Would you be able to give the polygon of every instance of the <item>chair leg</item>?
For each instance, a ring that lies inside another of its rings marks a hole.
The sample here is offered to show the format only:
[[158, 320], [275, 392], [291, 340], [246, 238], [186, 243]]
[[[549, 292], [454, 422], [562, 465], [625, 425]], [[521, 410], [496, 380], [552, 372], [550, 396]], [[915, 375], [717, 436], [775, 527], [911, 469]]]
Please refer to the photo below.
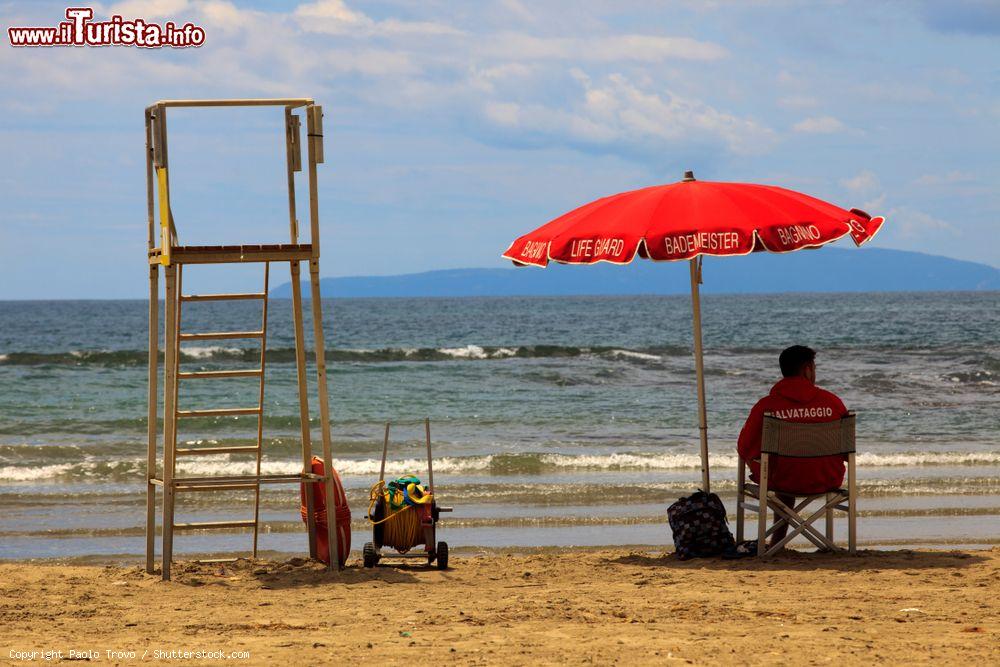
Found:
[[759, 510], [758, 521], [757, 553], [758, 557], [763, 557], [765, 553], [765, 542], [767, 533], [768, 485], [768, 455], [762, 453], [760, 467], [760, 479], [758, 499]]
[[848, 495], [849, 551], [852, 555], [856, 553], [856, 528], [857, 510], [856, 505], [857, 495], [855, 475], [855, 453], [850, 453], [848, 457], [848, 474], [849, 478]]
[[834, 543], [834, 519], [833, 508], [828, 506], [829, 505], [835, 494], [831, 493], [827, 493], [825, 497], [828, 508], [826, 512], [825, 521], [825, 531], [827, 540]]
[[789, 542], [796, 536], [800, 534], [820, 549], [826, 551], [835, 550], [835, 546], [826, 540], [825, 536], [816, 528], [811, 525], [821, 516], [824, 515], [826, 510], [833, 505], [834, 501], [822, 506], [806, 519], [798, 513], [806, 508], [801, 503], [793, 509], [776, 497], [771, 502], [772, 508], [775, 514], [775, 522], [781, 516], [793, 530], [779, 543], [779, 547]]
[[833, 545], [825, 544], [825, 537], [815, 528], [811, 524], [817, 520], [825, 513], [827, 506], [822, 507], [807, 518], [800, 517], [779, 500], [774, 499], [774, 508], [776, 516], [780, 514], [787, 518], [792, 529], [782, 540], [768, 549], [765, 555], [773, 555], [798, 535], [803, 535], [819, 548], [824, 549], [831, 549]]
[[736, 543], [739, 544], [743, 542], [744, 538], [744, 520], [745, 510], [743, 505], [744, 501], [745, 471], [745, 463], [741, 457], [739, 460], [739, 468], [737, 484], [737, 494], [736, 523], [737, 527], [736, 536]]

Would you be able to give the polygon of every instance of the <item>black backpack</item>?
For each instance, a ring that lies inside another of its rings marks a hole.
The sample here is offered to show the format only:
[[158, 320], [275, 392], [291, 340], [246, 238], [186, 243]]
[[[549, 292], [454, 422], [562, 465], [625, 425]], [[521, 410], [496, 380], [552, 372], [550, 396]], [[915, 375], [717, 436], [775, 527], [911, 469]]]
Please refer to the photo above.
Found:
[[735, 540], [728, 527], [727, 514], [723, 504], [716, 494], [708, 494], [700, 490], [690, 496], [680, 499], [668, 508], [668, 517], [676, 553], [680, 560], [685, 560], [695, 557], [717, 556], [735, 550]]

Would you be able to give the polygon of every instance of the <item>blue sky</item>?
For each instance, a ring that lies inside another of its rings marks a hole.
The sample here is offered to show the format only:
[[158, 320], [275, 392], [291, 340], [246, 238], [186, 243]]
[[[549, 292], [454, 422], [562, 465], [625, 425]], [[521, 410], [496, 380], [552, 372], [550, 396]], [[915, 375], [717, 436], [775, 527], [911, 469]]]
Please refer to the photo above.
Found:
[[[704, 179], [776, 183], [890, 218], [873, 245], [932, 253], [1000, 266], [1000, 10], [998, 2], [637, 1], [549, 2], [544, 0], [251, 2], [138, 0], [94, 5], [96, 14], [198, 23], [208, 32], [204, 47], [170, 51], [120, 47], [15, 49], [0, 43], [0, 298], [144, 297], [146, 289], [142, 108], [159, 98], [312, 96], [325, 106], [326, 160], [319, 173], [324, 275], [390, 274], [441, 268], [504, 265], [498, 257], [514, 237], [600, 195], [678, 179], [686, 168]], [[171, 120], [171, 198], [183, 243], [281, 242], [287, 233], [282, 132], [276, 112], [179, 112]], [[0, 1], [0, 24], [53, 26], [62, 18], [66, 3]], [[214, 286], [246, 290], [245, 274], [224, 270]]]

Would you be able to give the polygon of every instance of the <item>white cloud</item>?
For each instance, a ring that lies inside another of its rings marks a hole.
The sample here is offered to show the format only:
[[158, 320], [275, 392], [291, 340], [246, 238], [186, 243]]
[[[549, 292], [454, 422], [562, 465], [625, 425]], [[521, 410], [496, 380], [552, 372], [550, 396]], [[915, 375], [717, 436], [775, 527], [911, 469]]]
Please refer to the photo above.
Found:
[[[186, 0], [126, 0], [110, 6], [107, 11], [108, 15], [120, 15], [125, 19], [139, 18], [153, 20], [166, 18], [183, 19], [181, 13], [189, 7], [190, 3]], [[85, 3], [70, 4], [70, 6], [92, 6]]]
[[887, 196], [884, 192], [874, 197], [861, 203], [860, 208], [864, 211], [872, 215], [882, 215], [882, 211], [886, 201]]
[[535, 20], [535, 15], [519, 0], [501, 0], [501, 4], [511, 15], [520, 20], [527, 23], [533, 23]]
[[489, 120], [499, 125], [509, 127], [514, 127], [519, 123], [521, 115], [521, 108], [516, 103], [504, 102], [488, 102], [484, 108], [484, 112]]
[[351, 9], [343, 0], [319, 0], [315, 2], [300, 5], [294, 10], [294, 15], [303, 31], [339, 35], [346, 35], [358, 37], [373, 35], [391, 36], [398, 35], [423, 35], [434, 36], [463, 34], [460, 30], [442, 23], [426, 21], [407, 21], [391, 18], [381, 21], [375, 21], [363, 12]]
[[910, 104], [925, 103], [935, 100], [937, 96], [933, 90], [921, 84], [916, 84], [883, 81], [879, 82], [868, 82], [854, 87], [858, 96], [867, 100], [885, 103]]
[[634, 60], [646, 62], [657, 62], [670, 59], [713, 61], [725, 58], [729, 55], [727, 50], [721, 46], [710, 42], [701, 41], [685, 37], [671, 37], [635, 34], [609, 36], [586, 41], [586, 47], [583, 51], [595, 59], [611, 62], [619, 60]]
[[265, 13], [238, 7], [231, 2], [224, 0], [213, 0], [198, 5], [200, 22], [216, 36], [219, 32], [226, 34], [234, 34], [242, 32], [248, 32], [255, 27], [262, 27], [270, 22]]
[[678, 60], [714, 61], [728, 57], [728, 50], [716, 44], [684, 37], [672, 37], [637, 34], [609, 35], [582, 38], [550, 37], [541, 37], [525, 33], [503, 32], [489, 37], [474, 49], [479, 55], [496, 58], [526, 60], [571, 60], [577, 62], [622, 62], [626, 61], [655, 62]]
[[[863, 169], [854, 176], [840, 180], [840, 184], [849, 192], [852, 197], [848, 206], [860, 208], [872, 215], [882, 215], [886, 204], [887, 196], [879, 179], [875, 173], [868, 169]], [[860, 203], [857, 199], [861, 199]]]
[[952, 224], [948, 222], [935, 217], [923, 211], [909, 207], [895, 207], [890, 210], [886, 217], [892, 221], [892, 227], [901, 238], [908, 239], [916, 238], [929, 233], [946, 232], [953, 235], [961, 235], [961, 231]]
[[539, 136], [546, 142], [616, 150], [648, 152], [692, 142], [717, 144], [736, 153], [753, 153], [767, 148], [773, 140], [773, 132], [754, 121], [720, 111], [701, 101], [667, 91], [643, 90], [622, 74], [610, 74], [601, 84], [595, 84], [579, 71], [576, 76], [583, 88], [582, 98], [574, 101], [564, 100], [558, 107], [539, 104], [518, 104], [493, 101], [485, 105], [484, 114], [489, 121], [504, 128]]
[[317, 71], [323, 71], [328, 75], [334, 73], [358, 73], [375, 78], [415, 74], [420, 71], [419, 65], [405, 53], [383, 49], [366, 49], [361, 50], [351, 49], [342, 49], [332, 50], [322, 53], [319, 59]]
[[860, 195], [869, 195], [878, 190], [881, 186], [878, 178], [875, 173], [866, 169], [861, 171], [856, 175], [850, 178], [843, 179], [839, 182], [853, 194]]
[[803, 80], [799, 77], [786, 69], [779, 71], [776, 78], [779, 84], [785, 86], [797, 87], [803, 85]]
[[778, 104], [783, 107], [796, 109], [799, 108], [815, 108], [820, 104], [818, 99], [812, 96], [806, 95], [789, 95], [778, 99]]
[[930, 174], [922, 175], [914, 181], [915, 185], [923, 187], [933, 187], [937, 186], [970, 183], [976, 180], [975, 176], [969, 173], [955, 170], [941, 174]]
[[318, 1], [297, 6], [293, 15], [298, 19], [302, 28], [307, 31], [335, 34], [360, 33], [369, 30], [374, 26], [375, 22], [364, 13], [350, 9], [343, 0], [318, 0]]
[[498, 84], [524, 80], [534, 72], [534, 67], [521, 63], [503, 63], [498, 65], [480, 68], [474, 66], [470, 72], [468, 81], [470, 85], [482, 91], [491, 93], [495, 92]]
[[830, 116], [818, 116], [804, 119], [794, 124], [792, 128], [794, 132], [802, 133], [821, 134], [830, 134], [840, 132], [847, 129], [846, 125], [837, 118]]

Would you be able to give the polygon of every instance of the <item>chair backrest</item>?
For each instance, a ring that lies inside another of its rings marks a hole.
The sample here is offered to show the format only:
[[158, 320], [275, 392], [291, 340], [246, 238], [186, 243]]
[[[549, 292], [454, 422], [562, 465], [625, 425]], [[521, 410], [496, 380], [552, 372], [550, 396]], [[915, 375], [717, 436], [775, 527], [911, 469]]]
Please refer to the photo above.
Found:
[[846, 416], [835, 421], [816, 423], [799, 423], [782, 420], [768, 414], [764, 416], [761, 453], [791, 457], [808, 458], [841, 454], [855, 453], [855, 437], [856, 415], [850, 411]]

